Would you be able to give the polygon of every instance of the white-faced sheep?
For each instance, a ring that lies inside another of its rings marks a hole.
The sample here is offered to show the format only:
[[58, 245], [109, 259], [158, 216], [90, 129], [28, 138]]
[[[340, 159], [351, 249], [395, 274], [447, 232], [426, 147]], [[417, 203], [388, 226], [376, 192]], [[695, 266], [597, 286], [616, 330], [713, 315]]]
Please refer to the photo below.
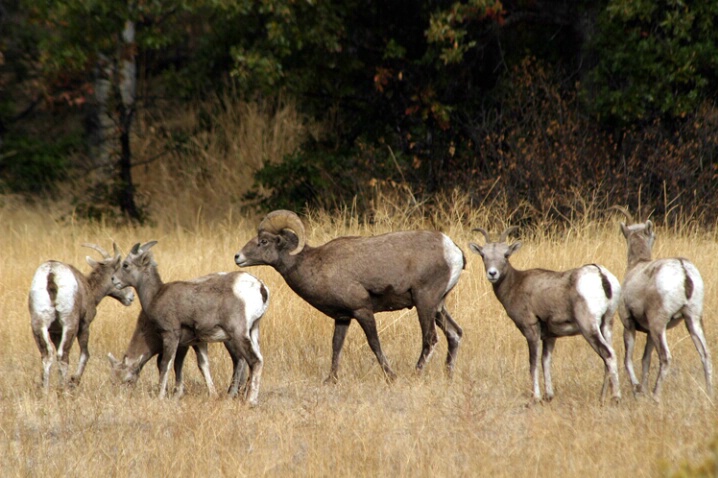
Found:
[[51, 368], [57, 360], [61, 378], [61, 387], [66, 384], [70, 350], [76, 337], [80, 348], [80, 355], [77, 369], [70, 382], [73, 387], [79, 383], [89, 357], [89, 328], [96, 315], [98, 303], [108, 295], [128, 306], [135, 299], [132, 290], [120, 291], [114, 288], [111, 278], [121, 259], [117, 246], [113, 244], [115, 256], [111, 256], [99, 246], [92, 244], [82, 244], [99, 252], [104, 258], [98, 262], [88, 256], [86, 260], [93, 270], [86, 276], [71, 265], [56, 261], [46, 261], [38, 267], [33, 277], [29, 293], [28, 304], [34, 338], [42, 357], [43, 370], [42, 377], [42, 385], [45, 392], [49, 390]]
[[621, 396], [617, 370], [617, 358], [612, 345], [611, 332], [613, 319], [620, 297], [620, 285], [615, 276], [602, 266], [591, 264], [565, 271], [556, 271], [541, 269], [517, 270], [509, 263], [509, 257], [520, 248], [521, 242], [506, 243], [507, 236], [515, 230], [515, 226], [504, 230], [497, 242], [492, 242], [487, 231], [481, 228], [475, 229], [484, 235], [486, 243], [483, 247], [475, 243], [470, 243], [470, 249], [482, 257], [488, 279], [492, 284], [495, 295], [517, 327], [527, 339], [529, 350], [530, 372], [533, 383], [533, 402], [541, 401], [538, 370], [539, 342], [543, 343], [542, 362], [546, 400], [551, 400], [554, 395], [551, 374], [551, 356], [557, 338], [581, 334], [602, 359], [605, 365], [604, 381], [601, 392], [601, 402], [605, 399], [608, 382], [611, 386], [613, 400], [618, 401]]
[[391, 233], [370, 237], [339, 237], [321, 246], [313, 247], [306, 244], [304, 227], [299, 217], [290, 211], [280, 210], [271, 213], [259, 224], [257, 236], [249, 241], [235, 256], [235, 263], [241, 267], [263, 265], [269, 265], [279, 272], [293, 291], [317, 309], [335, 320], [332, 344], [333, 353], [330, 374], [326, 381], [337, 381], [340, 355], [351, 319], [356, 319], [364, 332], [369, 345], [389, 381], [396, 377], [381, 349], [374, 313], [416, 307], [422, 334], [422, 349], [416, 368], [421, 370], [432, 353], [437, 341], [435, 323], [444, 332], [448, 343], [446, 366], [450, 374], [453, 368], [463, 330], [453, 320], [444, 305], [446, 296], [456, 284], [465, 265], [464, 253], [445, 234], [434, 231], [408, 231]]
[[[269, 291], [261, 281], [248, 273], [240, 272], [211, 274], [188, 281], [163, 282], [160, 276], [150, 248], [155, 245], [155, 240], [141, 245], [136, 243], [111, 280], [118, 289], [130, 286], [135, 288], [147, 319], [161, 339], [160, 379], [159, 398], [165, 398], [170, 365], [176, 358], [178, 347], [210, 342], [223, 342], [233, 357], [242, 357], [250, 367], [246, 400], [251, 405], [257, 404], [263, 361], [259, 345], [259, 322], [268, 307]], [[241, 360], [236, 360], [234, 364], [233, 382], [229, 394], [236, 394], [242, 366]]]
[[[654, 399], [659, 402], [662, 382], [669, 370], [671, 355], [667, 342], [667, 330], [684, 321], [703, 364], [707, 393], [712, 395], [712, 363], [702, 324], [704, 284], [698, 269], [686, 258], [676, 258], [652, 259], [652, 249], [655, 239], [653, 223], [649, 220], [644, 223], [634, 223], [631, 214], [622, 207], [614, 207], [626, 216], [630, 225], [619, 224], [627, 243], [627, 268], [622, 287], [623, 291], [619, 307], [619, 315], [624, 326], [625, 364], [635, 395], [646, 390], [653, 348], [657, 349], [660, 365], [653, 392]], [[647, 337], [642, 360], [642, 376], [640, 384], [635, 375], [632, 360], [636, 331], [646, 333]]]

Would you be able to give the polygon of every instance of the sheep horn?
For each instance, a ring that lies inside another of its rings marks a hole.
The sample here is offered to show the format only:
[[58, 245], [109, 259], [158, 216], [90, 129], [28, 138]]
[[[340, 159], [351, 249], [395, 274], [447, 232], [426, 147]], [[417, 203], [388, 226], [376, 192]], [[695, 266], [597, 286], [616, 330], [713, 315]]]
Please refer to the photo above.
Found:
[[518, 226], [510, 226], [501, 233], [500, 237], [498, 242], [505, 242], [508, 236], [512, 233], [518, 230]]
[[298, 239], [297, 247], [288, 254], [292, 255], [296, 255], [305, 247], [305, 230], [301, 219], [293, 212], [286, 210], [277, 210], [269, 213], [261, 222], [258, 227], [258, 232], [265, 231], [276, 234], [284, 230], [290, 230], [295, 233]]
[[614, 209], [620, 212], [625, 215], [625, 216], [630, 225], [630, 223], [635, 223], [635, 222], [632, 216], [629, 212], [627, 212], [629, 211], [621, 206], [615, 205], [609, 208], [610, 209]]
[[100, 253], [103, 257], [105, 259], [110, 259], [112, 258], [104, 249], [99, 246], [95, 244], [87, 243], [83, 243], [82, 245], [83, 247], [87, 247], [95, 250]]
[[490, 235], [485, 229], [478, 227], [480, 228], [476, 228], [472, 229], [472, 232], [478, 232], [482, 233], [485, 238], [487, 244], [491, 242]]

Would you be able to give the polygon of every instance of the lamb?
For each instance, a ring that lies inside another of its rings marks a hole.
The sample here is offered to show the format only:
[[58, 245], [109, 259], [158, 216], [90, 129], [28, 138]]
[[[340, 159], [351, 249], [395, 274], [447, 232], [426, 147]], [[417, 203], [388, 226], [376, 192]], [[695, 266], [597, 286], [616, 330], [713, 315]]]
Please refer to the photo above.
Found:
[[325, 382], [337, 382], [341, 351], [352, 318], [358, 322], [387, 379], [392, 382], [396, 377], [382, 351], [376, 328], [374, 313], [416, 307], [422, 334], [422, 350], [416, 366], [417, 371], [421, 371], [432, 353], [437, 342], [435, 322], [445, 335], [448, 343], [446, 370], [451, 375], [463, 331], [446, 310], [445, 299], [456, 284], [465, 265], [464, 253], [444, 233], [429, 231], [403, 231], [368, 237], [340, 237], [315, 248], [306, 244], [305, 230], [300, 218], [292, 212], [279, 209], [267, 215], [258, 226], [258, 235], [247, 243], [234, 257], [239, 267], [269, 265], [279, 272], [291, 289], [312, 306], [335, 320], [332, 344], [332, 358], [330, 374]]
[[[169, 367], [173, 361], [182, 361], [187, 346], [213, 342], [224, 342], [233, 358], [234, 368], [232, 383], [229, 389], [230, 396], [237, 396], [243, 365], [240, 356], [249, 366], [249, 373], [246, 400], [252, 407], [258, 403], [258, 394], [263, 364], [259, 343], [259, 323], [267, 308], [269, 299], [269, 291], [261, 281], [248, 273], [238, 272], [210, 274], [193, 280], [163, 283], [150, 249], [158, 242], [152, 241], [141, 245], [136, 243], [112, 279], [118, 290], [130, 286], [136, 290], [149, 325], [160, 337], [161, 345], [159, 397], [163, 399], [166, 395]], [[202, 370], [211, 392], [209, 369]], [[203, 349], [200, 345], [200, 357]]]
[[532, 403], [541, 402], [541, 396], [537, 366], [539, 357], [539, 341], [543, 342], [542, 361], [546, 402], [554, 397], [551, 373], [551, 356], [557, 338], [581, 334], [603, 360], [605, 365], [604, 381], [601, 392], [601, 403], [605, 400], [607, 386], [610, 381], [613, 402], [619, 401], [621, 396], [617, 370], [617, 357], [612, 345], [612, 322], [618, 303], [621, 289], [618, 280], [605, 267], [595, 264], [590, 264], [564, 271], [554, 271], [542, 269], [517, 270], [509, 263], [509, 257], [520, 248], [522, 242], [506, 243], [507, 236], [518, 228], [514, 226], [503, 231], [498, 241], [492, 242], [487, 231], [481, 228], [473, 229], [484, 234], [487, 243], [482, 247], [475, 243], [469, 243], [470, 249], [482, 257], [488, 279], [492, 284], [495, 295], [528, 342], [530, 370], [533, 383]]
[[80, 348], [80, 356], [76, 372], [71, 378], [69, 386], [73, 387], [79, 384], [89, 357], [89, 328], [96, 315], [98, 303], [106, 296], [111, 296], [126, 306], [130, 305], [134, 298], [133, 290], [121, 291], [114, 289], [111, 280], [111, 276], [119, 265], [121, 258], [117, 245], [113, 243], [114, 257], [95, 244], [82, 244], [99, 252], [104, 258], [98, 262], [87, 255], [86, 260], [92, 269], [87, 276], [71, 265], [52, 260], [42, 263], [37, 269], [32, 280], [29, 293], [28, 304], [34, 338], [42, 357], [42, 387], [46, 394], [49, 390], [51, 369], [56, 360], [59, 367], [61, 388], [67, 384], [67, 374], [69, 363], [69, 352], [76, 337]]
[[[635, 223], [630, 213], [622, 207], [613, 207], [624, 214], [630, 224], [619, 223], [627, 244], [627, 268], [623, 283], [623, 293], [619, 306], [619, 315], [624, 326], [625, 366], [635, 394], [641, 394], [646, 388], [650, 367], [652, 350], [656, 347], [660, 363], [658, 375], [653, 390], [654, 401], [660, 401], [661, 385], [670, 368], [671, 355], [667, 342], [666, 331], [684, 320], [689, 333], [702, 361], [706, 384], [706, 392], [712, 396], [712, 363], [702, 324], [704, 284], [698, 269], [687, 259], [681, 257], [652, 260], [652, 247], [656, 238], [653, 224], [649, 219], [644, 223]], [[642, 378], [639, 384], [634, 371], [632, 360], [636, 331], [646, 333], [647, 337], [642, 360]]]
[[[153, 356], [158, 355], [157, 364], [159, 369], [162, 359], [162, 341], [160, 336], [152, 326], [145, 313], [141, 310], [133, 335], [122, 360], [116, 359], [112, 353], [108, 353], [108, 358], [111, 364], [112, 378], [119, 383], [132, 384], [136, 382], [143, 367]], [[205, 380], [210, 396], [216, 396], [217, 394], [209, 369], [208, 345], [205, 341], [191, 345], [197, 356], [197, 364]], [[177, 349], [174, 365], [176, 387], [174, 392], [175, 396], [180, 397], [184, 394], [183, 371], [184, 360], [188, 351], [189, 346], [179, 345]], [[241, 356], [232, 356], [233, 365], [241, 367], [240, 378], [233, 381], [228, 393], [233, 396], [239, 392], [234, 387], [245, 381], [245, 363]], [[238, 364], [234, 362], [242, 361]]]

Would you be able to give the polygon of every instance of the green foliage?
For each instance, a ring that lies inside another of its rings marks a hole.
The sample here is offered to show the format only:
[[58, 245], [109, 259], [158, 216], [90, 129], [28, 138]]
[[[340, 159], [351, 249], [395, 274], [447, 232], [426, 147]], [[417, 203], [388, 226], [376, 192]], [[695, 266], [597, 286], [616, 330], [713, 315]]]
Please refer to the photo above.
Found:
[[24, 137], [14, 137], [10, 136], [3, 141], [3, 145], [0, 149], [0, 193], [42, 193], [54, 190], [57, 182], [67, 177], [67, 157], [82, 145], [78, 137], [67, 137], [56, 139], [51, 142]]
[[590, 73], [585, 91], [587, 101], [602, 120], [623, 125], [635, 121], [649, 121], [658, 116], [680, 118], [696, 108], [704, 98], [718, 94], [718, 31], [715, 27], [718, 20], [718, 2], [686, 2], [670, 0], [651, 1], [641, 0], [612, 0], [599, 18], [599, 29], [593, 48], [600, 59]]

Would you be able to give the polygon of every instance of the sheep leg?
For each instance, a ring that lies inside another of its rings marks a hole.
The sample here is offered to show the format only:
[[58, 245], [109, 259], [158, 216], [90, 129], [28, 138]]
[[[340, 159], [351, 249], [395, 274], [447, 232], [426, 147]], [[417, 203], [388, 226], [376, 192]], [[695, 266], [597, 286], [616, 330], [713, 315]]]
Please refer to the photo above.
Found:
[[539, 341], [538, 337], [531, 337], [535, 334], [528, 334], [527, 340], [529, 351], [529, 357], [530, 373], [532, 380], [533, 391], [532, 400], [536, 404], [541, 401], [541, 394], [539, 384], [538, 366], [539, 356]]
[[258, 393], [261, 380], [261, 376], [263, 368], [263, 358], [259, 349], [259, 345], [255, 338], [250, 335], [241, 338], [238, 342], [239, 348], [249, 367], [249, 374], [246, 399], [247, 403], [251, 406], [256, 406], [258, 403]]
[[386, 379], [390, 382], [396, 380], [396, 375], [392, 370], [382, 351], [377, 331], [376, 324], [373, 313], [369, 310], [363, 309], [364, 310], [356, 311], [354, 317], [356, 318], [365, 334], [370, 347], [374, 353], [385, 374]]
[[225, 347], [230, 355], [233, 365], [233, 373], [231, 382], [227, 392], [230, 397], [235, 397], [239, 394], [240, 387], [244, 385], [247, 380], [247, 371], [246, 362], [242, 357], [241, 352], [236, 348], [234, 342], [229, 341], [225, 342], [224, 341]]
[[42, 388], [45, 393], [49, 392], [50, 378], [50, 372], [56, 356], [56, 349], [54, 344], [51, 339], [48, 329], [43, 326], [39, 332], [34, 331], [33, 335], [38, 348], [41, 354], [43, 368], [42, 379]]
[[660, 395], [662, 383], [668, 373], [672, 358], [667, 342], [666, 332], [665, 328], [658, 329], [654, 327], [651, 331], [651, 337], [656, 347], [660, 362], [659, 370], [653, 392], [653, 397], [656, 402], [660, 401]]
[[67, 376], [69, 365], [69, 358], [71, 346], [73, 341], [72, 337], [76, 335], [77, 330], [76, 326], [72, 328], [63, 326], [60, 340], [56, 347], [58, 355], [58, 362], [61, 379], [61, 387], [65, 386], [67, 382]]
[[217, 393], [210, 371], [208, 351], [208, 345], [205, 341], [192, 347], [195, 351], [197, 359], [197, 364], [204, 379], [210, 396], [212, 397], [216, 397]]
[[712, 365], [710, 352], [707, 345], [700, 318], [696, 318], [692, 316], [686, 316], [685, 320], [687, 328], [702, 361], [706, 383], [706, 391], [709, 396], [712, 396]]
[[88, 360], [89, 360], [89, 326], [83, 326], [81, 325], [78, 332], [77, 339], [80, 350], [80, 354], [78, 364], [75, 375], [71, 379], [70, 384], [72, 387], [79, 385], [82, 376]]
[[337, 383], [338, 379], [338, 375], [339, 363], [342, 349], [350, 323], [350, 320], [342, 319], [335, 319], [335, 324], [332, 341], [332, 359], [331, 368], [329, 376], [325, 379], [324, 383]]
[[544, 379], [545, 395], [545, 401], [551, 401], [554, 396], [554, 392], [552, 383], [551, 366], [552, 353], [555, 346], [556, 338], [554, 337], [548, 337], [543, 339], [542, 356], [542, 367]]
[[648, 382], [650, 370], [651, 360], [652, 353], [655, 347], [655, 344], [650, 335], [651, 334], [647, 334], [646, 341], [642, 358], [642, 373], [640, 389], [641, 391], [648, 390]]
[[641, 384], [639, 383], [635, 373], [632, 359], [635, 342], [636, 331], [635, 327], [628, 325], [624, 320], [624, 333], [623, 333], [625, 352], [625, 367], [632, 385], [634, 396], [642, 392]]
[[420, 306], [417, 303], [417, 309], [422, 335], [422, 350], [416, 366], [416, 371], [421, 372], [433, 353], [435, 346], [438, 341], [436, 331], [434, 314], [426, 311], [430, 310], [426, 307]]
[[179, 342], [179, 338], [173, 334], [163, 334], [163, 349], [160, 361], [158, 365], [160, 374], [159, 379], [159, 392], [158, 397], [161, 399], [166, 397], [170, 365], [174, 362]]
[[[175, 376], [175, 388], [173, 392], [174, 395], [179, 398], [184, 396], [185, 388], [184, 390], [183, 371], [184, 361], [188, 352], [189, 348], [186, 346], [178, 346], [176, 351], [173, 365]], [[199, 353], [198, 355], [198, 364], [199, 362]]]
[[455, 362], [463, 332], [461, 328], [452, 318], [444, 306], [435, 316], [435, 322], [445, 335], [447, 340], [448, 348], [446, 363], [446, 370], [448, 375], [452, 377]]

